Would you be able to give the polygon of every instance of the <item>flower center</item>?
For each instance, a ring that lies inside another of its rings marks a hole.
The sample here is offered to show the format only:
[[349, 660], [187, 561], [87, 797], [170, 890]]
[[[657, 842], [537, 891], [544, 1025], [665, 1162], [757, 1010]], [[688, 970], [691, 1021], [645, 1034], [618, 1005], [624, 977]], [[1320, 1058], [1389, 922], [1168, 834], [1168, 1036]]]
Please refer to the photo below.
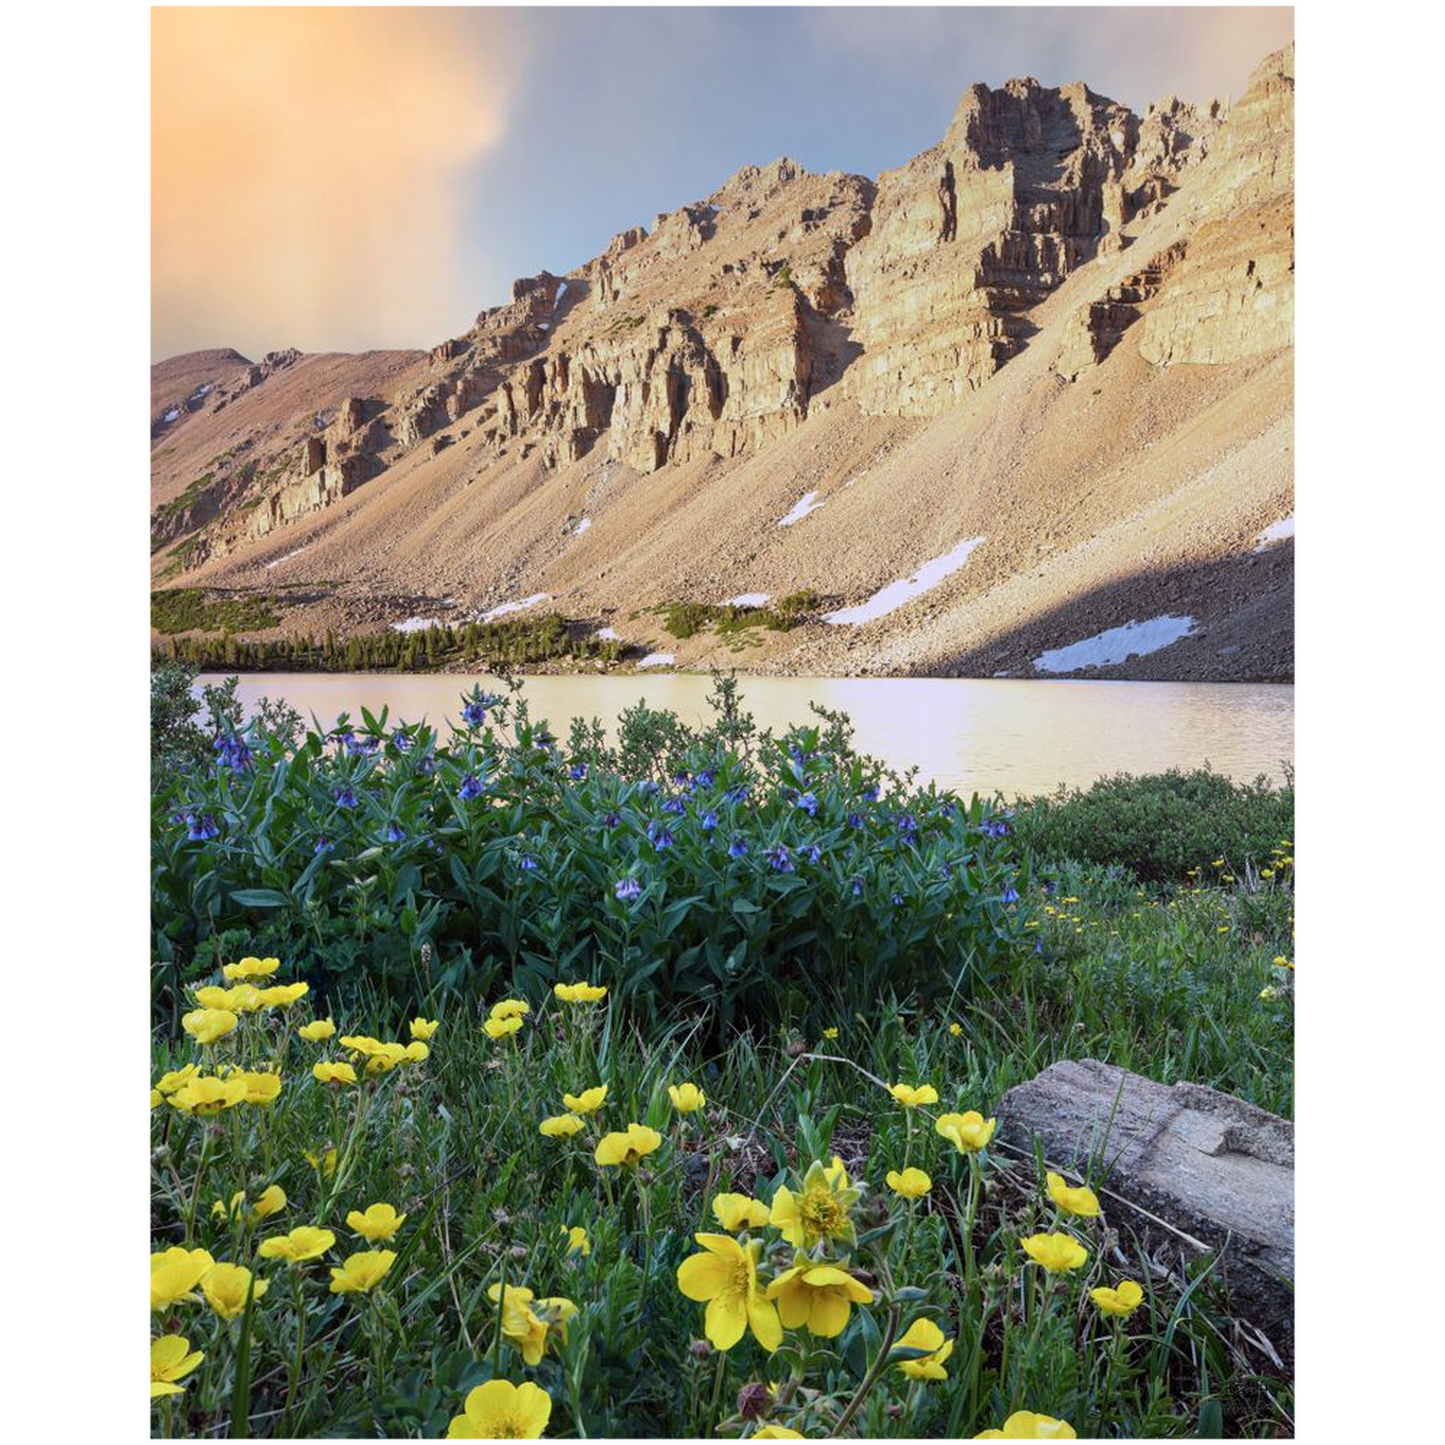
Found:
[[838, 1231], [845, 1221], [845, 1212], [835, 1197], [830, 1193], [815, 1190], [805, 1197], [802, 1213], [805, 1224], [809, 1231], [815, 1234], [828, 1236]]

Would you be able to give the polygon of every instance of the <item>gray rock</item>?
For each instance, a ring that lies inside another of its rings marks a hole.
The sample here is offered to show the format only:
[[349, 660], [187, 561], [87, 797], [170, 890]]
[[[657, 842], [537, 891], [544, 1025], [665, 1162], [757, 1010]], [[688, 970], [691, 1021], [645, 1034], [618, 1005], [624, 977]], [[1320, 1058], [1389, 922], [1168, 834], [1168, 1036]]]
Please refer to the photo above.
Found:
[[1237, 1314], [1257, 1327], [1287, 1362], [1293, 1358], [1294, 1200], [1293, 1123], [1219, 1091], [1186, 1082], [1168, 1086], [1096, 1060], [1058, 1062], [1029, 1082], [1011, 1089], [997, 1105], [1000, 1140], [1031, 1156], [1037, 1139], [1049, 1163], [1092, 1177], [1110, 1225], [1135, 1231], [1151, 1249], [1170, 1239], [1190, 1251], [1205, 1248], [1220, 1252], [1220, 1270]]

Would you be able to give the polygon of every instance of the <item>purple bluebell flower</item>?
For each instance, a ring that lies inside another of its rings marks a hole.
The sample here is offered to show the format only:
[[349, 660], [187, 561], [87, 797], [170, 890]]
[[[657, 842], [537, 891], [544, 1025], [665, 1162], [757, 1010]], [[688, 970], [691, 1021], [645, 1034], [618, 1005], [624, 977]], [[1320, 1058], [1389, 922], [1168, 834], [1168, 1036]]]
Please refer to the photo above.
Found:
[[544, 751], [553, 751], [556, 747], [556, 740], [545, 723], [536, 730], [533, 741], [536, 746]]
[[393, 843], [398, 843], [405, 840], [406, 835], [403, 829], [394, 822], [388, 825], [386, 836], [386, 841]]
[[320, 835], [312, 851], [316, 854], [321, 854], [333, 850], [334, 845], [330, 839], [325, 835]]
[[1006, 887], [1001, 896], [1001, 901], [1005, 904], [1011, 904], [1019, 901], [1019, 892], [1012, 886]]
[[333, 790], [333, 796], [337, 806], [344, 809], [356, 808], [358, 802], [357, 795], [349, 785], [344, 785]]
[[602, 826], [609, 829], [619, 826], [621, 822], [621, 817], [619, 813], [614, 810], [609, 810], [601, 819]]
[[940, 866], [939, 872], [941, 877], [946, 880], [952, 878], [953, 872], [951, 865], [945, 860]]
[[535, 871], [538, 867], [538, 862], [529, 854], [524, 852], [519, 861], [518, 866], [521, 871]]
[[822, 854], [822, 850], [820, 846], [815, 843], [803, 850], [805, 856], [810, 863], [816, 864], [820, 861]]
[[695, 782], [695, 786], [699, 788], [706, 789], [710, 788], [714, 785], [715, 779], [715, 774], [713, 770], [709, 769], [704, 769], [696, 775]]
[[868, 801], [877, 801], [880, 795], [880, 789], [878, 784], [874, 783], [865, 788], [863, 794], [864, 799]]
[[864, 826], [865, 821], [862, 815], [855, 811], [847, 815], [847, 824], [850, 828], [857, 829]]
[[808, 813], [810, 817], [816, 815], [818, 808], [818, 800], [812, 792], [802, 793], [796, 800], [795, 806]]
[[851, 882], [851, 890], [854, 897], [861, 897], [863, 893], [863, 881], [861, 876], [854, 876]]
[[724, 795], [726, 801], [736, 804], [744, 801], [748, 798], [750, 789], [748, 784], [736, 784], [729, 788]]
[[347, 728], [333, 733], [331, 738], [341, 750], [349, 749], [355, 741], [355, 735], [353, 729]]
[[674, 838], [670, 831], [664, 826], [655, 822], [649, 822], [647, 829], [647, 836], [653, 844], [655, 851], [661, 852], [673, 846]]
[[730, 856], [734, 858], [739, 858], [745, 856], [748, 852], [748, 847], [746, 842], [740, 837], [734, 836], [731, 841], [728, 851]]
[[717, 813], [713, 810], [708, 810], [703, 816], [701, 820], [701, 828], [705, 831], [711, 831], [717, 827], [719, 822]]
[[767, 853], [766, 857], [769, 864], [774, 870], [782, 872], [791, 872], [795, 870], [786, 846], [779, 844]]
[[463, 779], [458, 791], [459, 798], [463, 801], [469, 801], [481, 796], [484, 790], [484, 785], [476, 773], [467, 773]]
[[671, 798], [664, 802], [662, 806], [663, 811], [677, 816], [685, 815], [686, 811], [686, 804], [681, 798]]
[[417, 758], [415, 765], [415, 771], [421, 775], [429, 775], [435, 771], [437, 764], [434, 750], [429, 750]]
[[398, 750], [403, 753], [409, 752], [413, 745], [413, 739], [403, 728], [397, 727], [391, 735], [391, 741]]
[[898, 907], [903, 905], [905, 901], [904, 896], [900, 893], [896, 892], [892, 894], [891, 901], [894, 907]]
[[207, 841], [218, 836], [219, 830], [212, 814], [208, 813], [201, 814], [190, 814], [187, 819], [188, 837], [189, 841]]
[[218, 755], [218, 762], [223, 766], [238, 772], [243, 771], [252, 764], [252, 753], [244, 738], [232, 733], [227, 733], [215, 738], [213, 746]]
[[584, 763], [573, 763], [569, 769], [569, 776], [571, 780], [578, 781], [585, 780], [587, 776], [587, 765]]
[[637, 898], [642, 892], [641, 883], [634, 877], [628, 876], [618, 881], [614, 889], [615, 895], [619, 900], [627, 901]]

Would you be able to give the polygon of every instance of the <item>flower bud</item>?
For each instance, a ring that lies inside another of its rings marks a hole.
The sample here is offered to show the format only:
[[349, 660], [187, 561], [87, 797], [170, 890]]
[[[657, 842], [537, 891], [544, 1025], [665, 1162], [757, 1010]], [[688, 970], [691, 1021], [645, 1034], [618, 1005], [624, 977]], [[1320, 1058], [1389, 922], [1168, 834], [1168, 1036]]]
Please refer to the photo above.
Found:
[[764, 1418], [772, 1405], [772, 1392], [766, 1384], [759, 1382], [750, 1382], [742, 1387], [737, 1396], [737, 1411], [744, 1420], [758, 1420]]
[[692, 1339], [688, 1347], [689, 1352], [696, 1360], [705, 1361], [710, 1357], [713, 1351], [710, 1343], [705, 1339]]
[[801, 1040], [796, 1040], [789, 1044], [786, 1051], [789, 1057], [795, 1059], [800, 1057], [807, 1052], [807, 1044]]

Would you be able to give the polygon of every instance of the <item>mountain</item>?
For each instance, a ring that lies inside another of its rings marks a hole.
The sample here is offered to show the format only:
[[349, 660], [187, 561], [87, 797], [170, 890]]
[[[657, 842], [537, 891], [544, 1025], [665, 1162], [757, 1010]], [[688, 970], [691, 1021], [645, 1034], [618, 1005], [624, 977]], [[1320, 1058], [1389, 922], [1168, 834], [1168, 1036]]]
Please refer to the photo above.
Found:
[[[1266, 58], [1233, 108], [1162, 100], [1141, 117], [1077, 83], [1049, 89], [1030, 78], [968, 89], [939, 145], [880, 177], [810, 173], [788, 159], [740, 171], [710, 196], [618, 235], [601, 255], [561, 277], [545, 273], [515, 282], [512, 300], [428, 351], [245, 358], [224, 349], [170, 359], [152, 369], [152, 584], [286, 597], [277, 636], [555, 610], [579, 628], [612, 628], [638, 656], [662, 650], [683, 666], [740, 661], [755, 671], [1242, 680], [1290, 678], [1293, 664], [1293, 47]], [[723, 634], [707, 627], [681, 642], [664, 631], [658, 605], [802, 593], [796, 627]]]

